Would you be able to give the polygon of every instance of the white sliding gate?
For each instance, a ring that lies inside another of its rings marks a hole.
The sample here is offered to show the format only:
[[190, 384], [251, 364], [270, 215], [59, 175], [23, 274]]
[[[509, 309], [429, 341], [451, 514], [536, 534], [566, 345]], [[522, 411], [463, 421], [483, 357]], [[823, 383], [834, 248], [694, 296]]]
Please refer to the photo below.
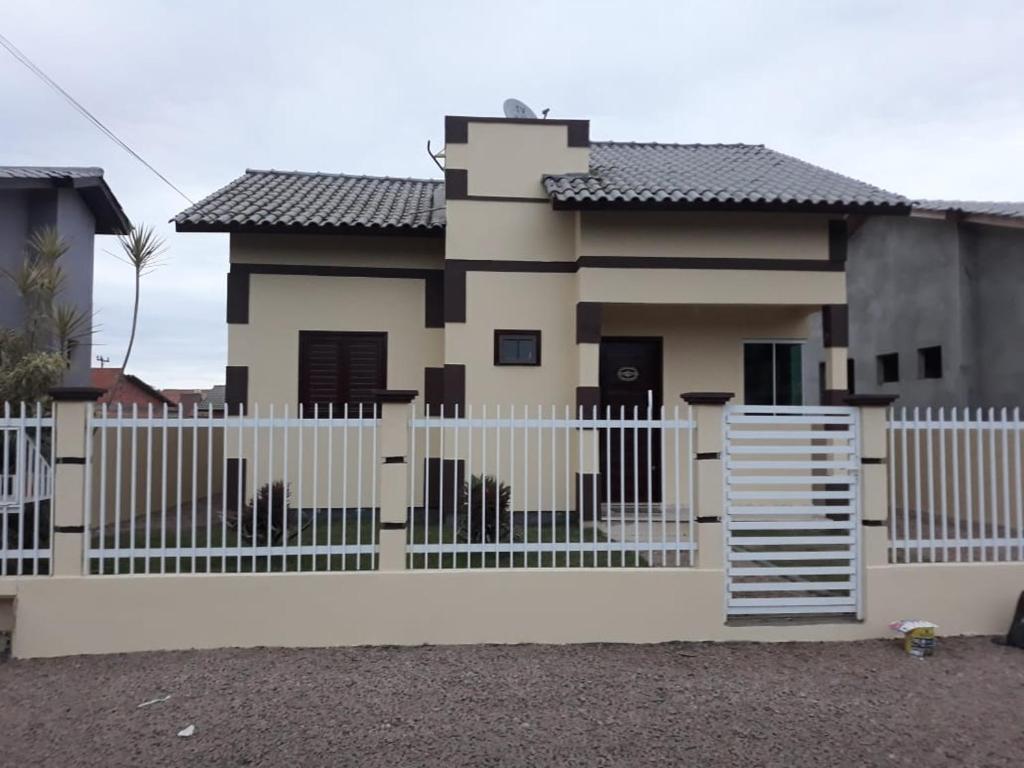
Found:
[[728, 617], [772, 614], [861, 614], [859, 508], [857, 494], [860, 457], [857, 409], [831, 406], [772, 407], [766, 406], [728, 406], [725, 411], [725, 525], [727, 564], [727, 613]]

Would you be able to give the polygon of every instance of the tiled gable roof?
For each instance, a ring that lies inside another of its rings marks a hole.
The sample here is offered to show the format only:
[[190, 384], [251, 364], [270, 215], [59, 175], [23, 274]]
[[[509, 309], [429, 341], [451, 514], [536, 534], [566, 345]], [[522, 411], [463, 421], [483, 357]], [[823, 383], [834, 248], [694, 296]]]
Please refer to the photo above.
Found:
[[131, 230], [132, 226], [120, 203], [106, 183], [103, 169], [98, 167], [31, 166], [0, 166], [0, 188], [14, 188], [18, 189], [33, 188], [48, 189], [57, 186], [69, 186], [74, 188], [93, 214], [97, 234], [125, 234]]
[[237, 231], [279, 229], [291, 231], [406, 231], [423, 233], [442, 232], [444, 227], [443, 182], [437, 180], [358, 176], [339, 174], [250, 169], [242, 176], [176, 216], [174, 220], [178, 231]]
[[1002, 217], [1017, 219], [1024, 219], [1024, 202], [1005, 202], [954, 200], [919, 200], [914, 202], [914, 209], [938, 212], [952, 212], [972, 215]]
[[735, 144], [683, 144], [591, 142], [590, 173], [550, 175], [544, 178], [545, 188], [555, 203], [617, 203], [641, 206], [645, 204], [712, 205], [776, 205], [851, 208], [905, 208], [911, 203], [906, 198], [759, 145]]

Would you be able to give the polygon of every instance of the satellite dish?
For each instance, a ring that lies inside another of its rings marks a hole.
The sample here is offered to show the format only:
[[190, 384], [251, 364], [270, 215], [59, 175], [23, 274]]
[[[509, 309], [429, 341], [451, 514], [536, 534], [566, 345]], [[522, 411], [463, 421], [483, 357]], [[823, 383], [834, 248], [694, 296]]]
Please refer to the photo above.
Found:
[[514, 98], [504, 100], [503, 107], [504, 114], [506, 118], [519, 119], [536, 119], [536, 115], [531, 108], [521, 101]]

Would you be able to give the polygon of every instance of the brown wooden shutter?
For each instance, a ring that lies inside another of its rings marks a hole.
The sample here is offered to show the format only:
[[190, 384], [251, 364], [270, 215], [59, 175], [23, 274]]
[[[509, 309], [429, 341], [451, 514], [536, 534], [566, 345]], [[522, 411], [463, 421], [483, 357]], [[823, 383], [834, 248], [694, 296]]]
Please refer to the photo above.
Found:
[[369, 405], [375, 403], [374, 390], [386, 388], [386, 333], [300, 332], [299, 392], [306, 416], [312, 416], [315, 404], [319, 406], [320, 415], [324, 415], [329, 404], [335, 405], [335, 414], [340, 415], [345, 404], [349, 404], [349, 415], [358, 415], [359, 405]]

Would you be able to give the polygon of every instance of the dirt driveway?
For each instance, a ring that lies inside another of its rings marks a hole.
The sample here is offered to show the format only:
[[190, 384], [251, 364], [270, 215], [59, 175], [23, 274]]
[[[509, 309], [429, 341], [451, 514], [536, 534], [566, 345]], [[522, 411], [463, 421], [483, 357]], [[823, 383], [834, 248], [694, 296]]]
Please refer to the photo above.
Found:
[[[977, 639], [942, 639], [938, 656], [922, 662], [901, 654], [895, 641], [834, 644], [674, 644], [654, 646], [561, 646], [374, 648], [322, 650], [243, 650], [162, 653], [0, 662], [0, 764], [7, 766], [605, 766], [816, 766], [1020, 766], [1024, 748], [1024, 652]], [[171, 699], [139, 709], [138, 703], [169, 694]], [[194, 723], [194, 736], [180, 739], [176, 732]]]

